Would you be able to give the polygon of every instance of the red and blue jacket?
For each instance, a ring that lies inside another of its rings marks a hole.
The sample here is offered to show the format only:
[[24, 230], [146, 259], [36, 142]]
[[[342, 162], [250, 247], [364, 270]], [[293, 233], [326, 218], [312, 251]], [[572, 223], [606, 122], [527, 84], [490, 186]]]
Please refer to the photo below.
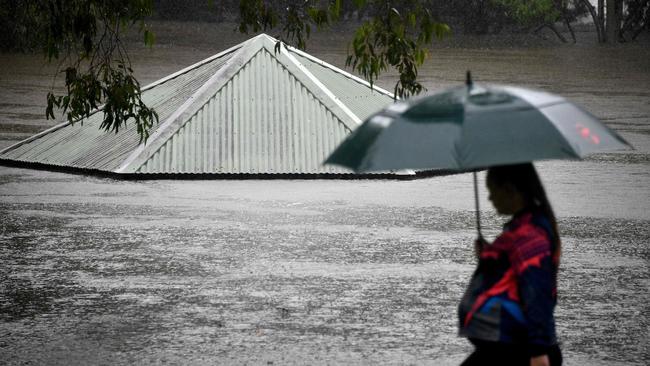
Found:
[[518, 344], [528, 349], [531, 356], [546, 354], [550, 347], [557, 344], [553, 312], [556, 302], [556, 282], [559, 258], [554, 257], [553, 232], [548, 221], [544, 215], [530, 211], [525, 211], [518, 214], [504, 226], [504, 232], [490, 245], [485, 245], [480, 252], [478, 265], [459, 307], [460, 335], [475, 341], [486, 341]]

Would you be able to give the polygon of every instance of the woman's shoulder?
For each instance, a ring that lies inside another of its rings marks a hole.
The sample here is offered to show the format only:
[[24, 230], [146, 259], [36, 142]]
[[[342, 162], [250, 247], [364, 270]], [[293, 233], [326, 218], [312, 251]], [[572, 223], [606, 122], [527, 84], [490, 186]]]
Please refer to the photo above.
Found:
[[503, 232], [494, 243], [505, 249], [518, 247], [527, 242], [543, 240], [550, 241], [550, 221], [541, 213], [533, 211], [528, 211], [517, 214], [505, 227]]
[[534, 209], [529, 209], [516, 214], [510, 222], [508, 222], [504, 228], [504, 232], [517, 232], [519, 233], [529, 231], [536, 227], [543, 229], [544, 231], [548, 233], [552, 232], [551, 225], [551, 221], [543, 211]]

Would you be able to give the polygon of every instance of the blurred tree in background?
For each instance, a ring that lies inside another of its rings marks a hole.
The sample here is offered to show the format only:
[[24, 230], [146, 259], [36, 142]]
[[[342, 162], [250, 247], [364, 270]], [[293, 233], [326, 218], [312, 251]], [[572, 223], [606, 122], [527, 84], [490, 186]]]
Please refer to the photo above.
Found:
[[123, 34], [127, 28], [137, 26], [143, 35], [145, 45], [152, 45], [154, 41], [153, 33], [146, 27], [144, 19], [152, 14], [153, 0], [0, 0], [1, 31], [3, 48], [26, 49], [41, 49], [49, 62], [59, 61], [59, 70], [65, 74], [65, 95], [56, 95], [50, 91], [47, 96], [46, 118], [54, 118], [54, 108], [60, 108], [70, 123], [82, 120], [101, 108], [105, 118], [99, 127], [109, 131], [118, 131], [129, 122], [136, 124], [141, 141], [146, 141], [152, 126], [158, 122], [158, 114], [142, 102], [140, 84], [134, 76], [127, 50], [122, 42]]

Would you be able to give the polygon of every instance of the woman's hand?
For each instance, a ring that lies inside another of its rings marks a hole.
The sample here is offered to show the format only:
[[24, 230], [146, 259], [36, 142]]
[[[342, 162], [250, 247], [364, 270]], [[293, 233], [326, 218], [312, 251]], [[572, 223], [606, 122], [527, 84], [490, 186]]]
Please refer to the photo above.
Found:
[[550, 366], [550, 363], [548, 355], [543, 355], [539, 356], [531, 357], [530, 366]]

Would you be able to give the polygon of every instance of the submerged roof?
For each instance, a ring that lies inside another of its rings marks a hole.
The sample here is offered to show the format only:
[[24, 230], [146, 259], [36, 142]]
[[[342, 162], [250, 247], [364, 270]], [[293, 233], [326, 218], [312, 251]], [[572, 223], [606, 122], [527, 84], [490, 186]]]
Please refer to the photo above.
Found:
[[160, 122], [152, 131], [146, 144], [141, 144], [133, 122], [116, 133], [103, 131], [99, 127], [104, 115], [99, 111], [76, 124], [64, 123], [0, 151], [1, 160], [94, 170], [123, 174], [303, 174], [348, 173], [340, 168], [322, 165], [322, 161], [365, 118], [392, 102], [393, 94], [376, 87], [371, 88], [367, 82], [303, 52], [290, 47], [275, 48], [277, 40], [262, 34], [145, 87], [142, 94], [143, 101], [159, 113]]

